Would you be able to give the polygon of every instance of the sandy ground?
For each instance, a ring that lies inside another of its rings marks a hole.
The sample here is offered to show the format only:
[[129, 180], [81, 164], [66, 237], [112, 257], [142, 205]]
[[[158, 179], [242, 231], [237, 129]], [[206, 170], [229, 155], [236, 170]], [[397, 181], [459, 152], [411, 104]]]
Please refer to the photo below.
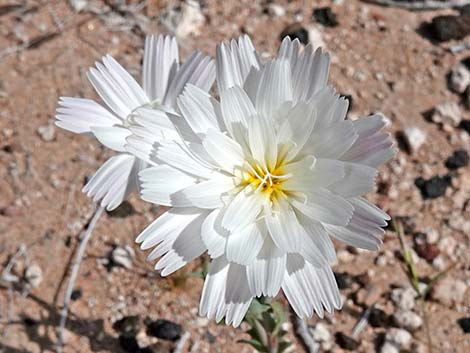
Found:
[[[77, 11], [65, 1], [26, 1], [25, 6], [7, 7], [20, 2], [0, 0], [0, 263], [3, 269], [22, 244], [26, 253], [15, 262], [13, 273], [20, 276], [34, 264], [42, 269], [42, 280], [36, 288], [23, 282], [15, 284], [0, 282], [0, 352], [53, 352], [67, 266], [74, 253], [79, 235], [89, 220], [93, 211], [89, 200], [80, 192], [84, 183], [110, 154], [94, 140], [55, 129], [51, 139], [42, 137], [37, 128], [51, 126], [59, 95], [97, 98], [84, 74], [103, 54], [110, 53], [135, 76], [139, 76], [144, 33], [171, 33], [178, 22], [179, 9], [164, 1], [149, 1], [145, 7], [122, 11], [117, 1], [93, 2], [94, 11]], [[311, 2], [279, 1], [284, 13], [278, 13], [264, 1], [221, 2], [206, 0], [202, 9], [203, 16], [189, 33], [179, 26], [182, 58], [197, 47], [212, 56], [217, 42], [248, 33], [265, 59], [276, 53], [280, 34], [286, 26], [296, 21], [319, 32], [333, 59], [331, 81], [341, 93], [353, 95], [352, 119], [381, 110], [391, 121], [390, 131], [395, 138], [407, 127], [417, 127], [427, 135], [418, 152], [412, 154], [402, 147], [395, 160], [382, 168], [377, 193], [369, 197], [396, 218], [406, 221], [406, 241], [411, 247], [415, 233], [436, 231], [440, 263], [429, 263], [417, 256], [418, 272], [424, 278], [455, 262], [455, 266], [445, 277], [452, 283], [458, 281], [468, 287], [470, 276], [469, 244], [470, 196], [470, 170], [468, 166], [452, 173], [452, 184], [442, 197], [424, 201], [414, 182], [416, 178], [448, 174], [444, 161], [457, 149], [470, 147], [469, 134], [460, 128], [444, 128], [425, 119], [423, 114], [444, 101], [456, 101], [464, 119], [470, 119], [470, 113], [447, 87], [447, 74], [453, 65], [470, 54], [468, 50], [455, 55], [446, 49], [454, 43], [436, 44], [421, 36], [417, 30], [422, 22], [452, 10], [416, 12], [375, 6], [354, 0], [340, 2], [320, 1], [314, 6], [331, 5], [339, 21], [338, 27], [324, 27], [313, 20]], [[183, 351], [192, 352], [252, 352], [251, 348], [236, 341], [247, 337], [242, 330], [215, 324], [196, 315], [202, 280], [190, 274], [199, 270], [204, 260], [197, 261], [169, 278], [160, 278], [132, 240], [161, 210], [141, 201], [134, 194], [122, 215], [103, 215], [90, 243], [76, 284], [83, 296], [72, 302], [64, 352], [122, 352], [113, 322], [126, 315], [166, 319], [179, 323], [191, 335]], [[368, 304], [361, 306], [360, 291], [372, 291], [378, 306], [389, 316], [398, 310], [390, 300], [390, 290], [408, 284], [395, 232], [388, 231], [380, 253], [353, 252], [337, 243], [340, 256], [334, 271], [363, 276], [342, 292], [346, 301], [343, 310], [324, 320], [332, 335], [340, 331], [348, 334]], [[431, 296], [425, 305], [434, 352], [470, 352], [470, 335], [464, 333], [457, 320], [470, 316], [469, 290], [465, 296], [447, 301]], [[360, 336], [358, 352], [376, 352], [389, 326], [376, 328], [367, 326]], [[136, 253], [132, 270], [108, 265], [109, 254], [115, 246], [132, 246]], [[153, 352], [171, 352], [174, 343], [149, 338], [141, 331], [139, 341], [152, 346]], [[427, 342], [426, 330], [423, 325], [413, 335], [412, 351], [419, 352]], [[292, 325], [287, 323], [292, 352], [306, 352], [293, 335]], [[332, 337], [332, 352], [343, 351]], [[313, 327], [319, 320], [315, 318], [308, 321]]]

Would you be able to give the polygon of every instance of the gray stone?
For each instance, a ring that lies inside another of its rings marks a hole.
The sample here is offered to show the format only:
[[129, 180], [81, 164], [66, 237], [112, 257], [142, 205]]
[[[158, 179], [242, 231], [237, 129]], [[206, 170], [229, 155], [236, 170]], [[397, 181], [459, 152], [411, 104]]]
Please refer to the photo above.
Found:
[[464, 93], [467, 88], [470, 84], [470, 72], [465, 65], [459, 63], [453, 67], [450, 73], [449, 78], [449, 88], [454, 92], [460, 94]]
[[44, 125], [37, 128], [37, 132], [40, 137], [41, 137], [43, 141], [50, 142], [54, 140], [55, 136], [55, 129], [53, 125], [49, 124], [45, 125]]
[[396, 324], [400, 327], [412, 332], [417, 330], [422, 326], [423, 322], [423, 320], [419, 315], [412, 311], [408, 310], [400, 310], [394, 313], [393, 318]]
[[416, 294], [413, 288], [409, 287], [404, 287], [406, 288], [396, 288], [392, 290], [391, 295], [391, 299], [399, 310], [410, 310], [414, 308], [415, 306], [415, 296]]
[[175, 32], [176, 36], [180, 38], [184, 38], [190, 36], [196, 36], [200, 34], [201, 28], [205, 22], [205, 18], [201, 10], [198, 2], [193, 0], [189, 0], [184, 2], [182, 6], [182, 15], [181, 19], [176, 28]]
[[457, 103], [452, 101], [447, 101], [436, 106], [431, 116], [431, 120], [436, 123], [442, 123], [443, 125], [457, 127], [460, 123], [462, 119], [462, 115], [461, 114], [460, 109]]
[[416, 153], [424, 143], [426, 139], [426, 133], [422, 130], [417, 127], [409, 127], [404, 130], [403, 135], [406, 143], [409, 148], [411, 153]]
[[318, 322], [314, 327], [312, 330], [312, 335], [316, 342], [320, 343], [321, 346], [324, 351], [330, 350], [332, 348], [333, 344], [333, 337], [326, 324], [322, 322]]
[[412, 340], [412, 335], [407, 331], [403, 329], [395, 328], [390, 328], [387, 332], [385, 338], [385, 343], [388, 343], [395, 346], [398, 350], [405, 349], [409, 348]]
[[40, 267], [36, 264], [33, 264], [26, 269], [25, 274], [25, 278], [28, 283], [34, 288], [38, 287], [42, 281], [43, 279], [42, 271]]
[[451, 306], [456, 305], [463, 303], [467, 289], [467, 285], [462, 280], [454, 279], [447, 277], [437, 282], [434, 286], [432, 290], [432, 298], [437, 301], [447, 306]]

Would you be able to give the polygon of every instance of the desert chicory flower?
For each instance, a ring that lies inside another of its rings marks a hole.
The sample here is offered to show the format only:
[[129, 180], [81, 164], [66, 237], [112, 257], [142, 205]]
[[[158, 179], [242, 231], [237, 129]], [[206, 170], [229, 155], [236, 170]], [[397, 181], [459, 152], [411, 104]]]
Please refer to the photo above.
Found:
[[164, 111], [173, 111], [176, 107], [176, 99], [183, 89], [186, 83], [191, 83], [197, 86], [203, 91], [208, 91], [215, 80], [215, 69], [213, 61], [199, 52], [195, 52], [181, 67], [179, 63], [178, 47], [175, 39], [168, 36], [147, 36], [145, 43], [143, 65], [142, 88], [126, 70], [114, 59], [109, 55], [103, 57], [102, 63], [97, 62], [96, 67], [89, 70], [88, 77], [94, 88], [108, 107], [104, 107], [91, 99], [61, 97], [58, 104], [56, 125], [72, 132], [83, 134], [91, 133], [105, 146], [120, 153], [106, 160], [82, 190], [96, 202], [101, 200], [101, 206], [111, 210], [119, 206], [129, 193], [138, 188], [137, 175], [147, 164], [125, 150], [126, 138], [131, 135], [130, 123], [135, 120], [142, 120], [159, 127], [159, 135], [154, 137], [169, 138], [176, 137], [173, 127], [166, 116]]
[[178, 107], [183, 117], [171, 116], [181, 139], [152, 141], [151, 136], [140, 136], [140, 147], [148, 162], [154, 166], [140, 172], [142, 199], [171, 208], [145, 229], [137, 238], [143, 249], [152, 249], [149, 260], [160, 259], [154, 267], [166, 276], [207, 251], [213, 260], [204, 284], [200, 307], [200, 314], [238, 326], [244, 317], [253, 297], [262, 295], [273, 297], [282, 289], [294, 310], [301, 317], [311, 317], [315, 311], [321, 318], [325, 308], [328, 312], [341, 307], [340, 295], [329, 263], [335, 260], [335, 251], [330, 236], [362, 249], [376, 250], [382, 241], [383, 229], [390, 217], [361, 196], [373, 190], [378, 166], [395, 154], [388, 134], [379, 132], [385, 125], [380, 114], [354, 121], [345, 120], [348, 103], [327, 86], [329, 56], [309, 45], [302, 50], [298, 41], [284, 40], [277, 58], [261, 64], [249, 38], [245, 36], [229, 45], [223, 44], [218, 47], [216, 61], [220, 103], [195, 85], [188, 85], [178, 99]]

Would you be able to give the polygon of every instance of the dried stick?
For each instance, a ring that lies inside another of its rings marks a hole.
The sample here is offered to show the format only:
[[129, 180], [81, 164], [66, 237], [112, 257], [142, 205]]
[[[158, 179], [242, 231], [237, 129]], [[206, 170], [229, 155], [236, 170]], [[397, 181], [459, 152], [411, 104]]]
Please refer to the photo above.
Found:
[[86, 247], [89, 240], [91, 236], [92, 232], [96, 225], [104, 209], [104, 208], [100, 206], [96, 209], [94, 214], [84, 235], [81, 241], [75, 258], [72, 264], [72, 268], [70, 277], [67, 285], [65, 294], [64, 299], [64, 304], [61, 312], [59, 329], [58, 336], [58, 340], [56, 352], [61, 353], [63, 344], [64, 335], [64, 331], [67, 318], [68, 310], [74, 285], [77, 277], [81, 262], [82, 262]]
[[183, 350], [186, 343], [189, 339], [190, 338], [190, 334], [189, 332], [185, 332], [181, 338], [178, 341], [172, 353], [181, 353]]
[[308, 353], [319, 353], [320, 346], [313, 337], [310, 332], [306, 321], [296, 315], [292, 315], [295, 321], [295, 331], [298, 336], [301, 340], [303, 344], [308, 351]]
[[441, 1], [431, 0], [425, 0], [418, 2], [409, 2], [394, 0], [362, 0], [365, 2], [383, 6], [394, 7], [401, 8], [413, 11], [438, 10], [437, 9], [455, 8], [462, 7], [470, 4], [470, 0], [450, 0], [445, 2]]

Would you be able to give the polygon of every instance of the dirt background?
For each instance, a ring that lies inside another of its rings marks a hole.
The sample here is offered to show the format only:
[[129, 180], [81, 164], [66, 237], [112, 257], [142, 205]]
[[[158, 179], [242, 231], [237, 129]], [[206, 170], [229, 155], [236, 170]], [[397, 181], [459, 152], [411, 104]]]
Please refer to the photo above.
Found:
[[[272, 57], [280, 43], [280, 34], [288, 24], [299, 22], [307, 29], [319, 32], [333, 59], [330, 82], [342, 93], [353, 95], [352, 119], [381, 110], [391, 121], [389, 129], [395, 139], [407, 127], [417, 127], [427, 135], [424, 143], [415, 154], [402, 147], [394, 161], [383, 167], [378, 182], [378, 193], [369, 197], [395, 218], [404, 221], [407, 245], [411, 246], [418, 233], [437, 232], [438, 261], [428, 261], [416, 256], [418, 273], [425, 279], [451, 264], [456, 263], [446, 276], [444, 294], [452, 294], [455, 281], [465, 284], [464, 297], [447, 300], [432, 295], [425, 303], [434, 352], [470, 352], [470, 337], [456, 321], [470, 316], [469, 290], [470, 258], [470, 171], [468, 166], [452, 173], [452, 183], [442, 197], [425, 201], [414, 183], [415, 178], [449, 174], [443, 162], [458, 148], [470, 149], [469, 134], [464, 129], [444, 127], [426, 120], [423, 114], [444, 101], [456, 101], [464, 119], [470, 119], [470, 114], [458, 97], [447, 88], [447, 75], [452, 66], [470, 54], [468, 49], [454, 55], [447, 49], [458, 42], [436, 44], [420, 35], [419, 26], [439, 14], [456, 13], [450, 10], [416, 12], [376, 6], [356, 0], [336, 1], [280, 1], [275, 4], [265, 1], [204, 1], [197, 19], [181, 25], [185, 5], [156, 0], [147, 2], [91, 1], [81, 8], [82, 1], [27, 1], [0, 0], [0, 271], [4, 269], [22, 244], [26, 255], [18, 255], [11, 272], [21, 279], [17, 283], [0, 282], [0, 352], [52, 352], [54, 347], [67, 267], [74, 253], [79, 236], [93, 212], [90, 202], [81, 191], [85, 181], [111, 154], [92, 139], [51, 128], [59, 95], [97, 98], [85, 76], [86, 70], [105, 54], [110, 53], [135, 76], [139, 78], [145, 33], [178, 33], [182, 59], [196, 47], [213, 56], [216, 43], [248, 33], [264, 58]], [[133, 196], [119, 212], [101, 218], [88, 247], [76, 285], [82, 296], [72, 303], [66, 335], [65, 352], [123, 352], [113, 322], [127, 315], [167, 319], [180, 324], [190, 335], [183, 352], [253, 352], [252, 348], [236, 342], [246, 337], [243, 326], [237, 329], [214, 324], [196, 314], [203, 281], [190, 273], [199, 270], [204, 259], [196, 261], [169, 278], [160, 278], [132, 240], [161, 211]], [[331, 352], [343, 352], [333, 337], [336, 332], [349, 333], [372, 299], [360, 300], [366, 290], [388, 316], [398, 310], [390, 299], [390, 290], [408, 283], [395, 233], [389, 230], [380, 253], [355, 252], [338, 243], [339, 259], [333, 270], [356, 276], [342, 293], [346, 301], [343, 310], [324, 320], [331, 334]], [[369, 325], [360, 333], [358, 352], [376, 352], [391, 324], [376, 328]], [[109, 257], [114, 247], [126, 245], [136, 250], [132, 270], [110, 264]], [[312, 20], [312, 9], [330, 5], [340, 24], [335, 27], [324, 27]], [[171, 352], [176, 344], [147, 336], [142, 328], [138, 336], [139, 342], [157, 352]], [[423, 326], [413, 333], [413, 344], [409, 351], [426, 353], [426, 330]], [[25, 279], [24, 273], [35, 264], [42, 270], [42, 281], [35, 287]], [[290, 352], [306, 352], [293, 333], [292, 323], [288, 322], [289, 338], [293, 343]], [[313, 327], [319, 320], [313, 317], [309, 322]]]

